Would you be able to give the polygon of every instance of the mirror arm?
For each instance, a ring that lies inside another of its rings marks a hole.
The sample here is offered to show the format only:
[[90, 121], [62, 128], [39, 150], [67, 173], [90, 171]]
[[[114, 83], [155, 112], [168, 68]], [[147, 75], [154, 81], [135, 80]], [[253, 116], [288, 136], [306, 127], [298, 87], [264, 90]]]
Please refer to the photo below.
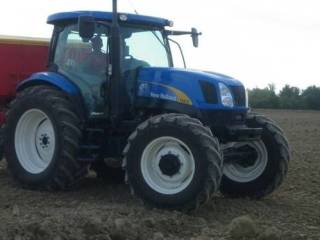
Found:
[[[192, 35], [195, 33], [188, 31], [179, 31], [167, 30], [165, 31], [166, 35], [170, 36], [169, 35], [177, 36], [184, 35]], [[199, 36], [202, 35], [202, 32], [200, 32], [196, 34]]]
[[183, 60], [184, 67], [186, 70], [186, 62], [183, 51], [180, 45], [177, 41], [171, 40], [173, 39], [168, 38], [168, 40], [174, 43], [178, 46], [179, 49]]
[[176, 31], [166, 30], [166, 34], [169, 35], [179, 36], [180, 35], [188, 35], [192, 34], [192, 32], [184, 31]]

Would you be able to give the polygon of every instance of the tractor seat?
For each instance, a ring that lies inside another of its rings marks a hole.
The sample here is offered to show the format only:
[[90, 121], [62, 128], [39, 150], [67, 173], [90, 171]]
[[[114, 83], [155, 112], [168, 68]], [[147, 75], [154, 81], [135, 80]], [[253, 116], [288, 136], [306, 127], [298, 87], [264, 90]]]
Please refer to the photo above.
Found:
[[64, 56], [61, 60], [63, 64], [64, 68], [69, 69], [73, 69], [78, 67], [79, 66], [87, 59], [91, 52], [91, 49], [89, 45], [78, 46], [78, 44], [72, 44], [74, 45], [70, 45], [66, 48]]

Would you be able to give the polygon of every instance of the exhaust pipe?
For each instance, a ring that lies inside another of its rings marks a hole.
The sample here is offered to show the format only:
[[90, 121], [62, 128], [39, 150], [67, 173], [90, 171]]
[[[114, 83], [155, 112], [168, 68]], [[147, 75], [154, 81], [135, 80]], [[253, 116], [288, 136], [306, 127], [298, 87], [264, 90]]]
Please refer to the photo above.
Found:
[[121, 83], [122, 79], [121, 75], [121, 62], [120, 55], [121, 51], [120, 40], [121, 42], [120, 35], [120, 30], [118, 16], [118, 11], [117, 0], [113, 0], [113, 14], [111, 32], [111, 42], [112, 56], [111, 54], [112, 69], [111, 67], [112, 72], [110, 84], [110, 89], [109, 93], [110, 97], [111, 118], [112, 122], [117, 123], [122, 112], [122, 98], [123, 94], [121, 94]]

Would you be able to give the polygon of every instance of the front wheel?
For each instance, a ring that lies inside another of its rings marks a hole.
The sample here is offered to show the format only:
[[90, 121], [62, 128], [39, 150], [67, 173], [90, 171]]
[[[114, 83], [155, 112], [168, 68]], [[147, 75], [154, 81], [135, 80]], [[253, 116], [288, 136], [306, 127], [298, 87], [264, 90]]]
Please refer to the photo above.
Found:
[[210, 130], [204, 127], [200, 122], [185, 115], [173, 114], [166, 114], [154, 117], [141, 124], [133, 134], [129, 137], [128, 144], [125, 150], [125, 158], [124, 162], [129, 183], [136, 194], [140, 197], [148, 204], [159, 208], [174, 209], [186, 211], [193, 209], [208, 201], [212, 195], [218, 188], [220, 184], [222, 163], [222, 159], [218, 142], [213, 136]]
[[226, 144], [222, 147], [224, 155], [224, 162], [223, 175], [220, 190], [225, 195], [233, 197], [243, 197], [260, 198], [269, 194], [278, 188], [285, 178], [288, 168], [288, 163], [290, 159], [290, 154], [289, 145], [282, 129], [277, 126], [275, 122], [263, 116], [258, 115], [254, 115], [249, 118], [247, 123], [249, 127], [259, 128], [263, 128], [261, 140], [248, 142], [235, 142]]

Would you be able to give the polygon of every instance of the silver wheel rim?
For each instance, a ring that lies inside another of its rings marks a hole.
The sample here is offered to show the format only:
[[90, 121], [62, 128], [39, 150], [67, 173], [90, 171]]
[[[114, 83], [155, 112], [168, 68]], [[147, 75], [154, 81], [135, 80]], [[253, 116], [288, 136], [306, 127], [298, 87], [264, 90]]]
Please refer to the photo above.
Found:
[[222, 146], [224, 151], [229, 148], [238, 148], [247, 145], [254, 149], [257, 154], [257, 156], [252, 165], [248, 167], [245, 167], [239, 164], [235, 161], [224, 161], [223, 173], [226, 177], [236, 182], [244, 183], [253, 181], [262, 175], [267, 165], [268, 161], [268, 153], [264, 143], [260, 140], [261, 141], [247, 142], [237, 142], [227, 144]]
[[[189, 185], [193, 178], [195, 171], [195, 161], [192, 153], [189, 147], [179, 139], [172, 137], [167, 136], [165, 137], [161, 137], [154, 140], [147, 145], [143, 152], [141, 162], [141, 169], [143, 177], [148, 186], [157, 192], [163, 194], [169, 195], [176, 194], [184, 190]], [[176, 161], [180, 164], [177, 172], [171, 175], [169, 175], [161, 168], [161, 164], [166, 164], [166, 158], [169, 156], [174, 156]]]
[[25, 112], [20, 118], [17, 124], [15, 132], [15, 149], [17, 157], [22, 167], [27, 171], [32, 174], [38, 174], [44, 171], [50, 164], [53, 158], [55, 147], [55, 134], [53, 125], [51, 121], [47, 115], [42, 111], [38, 109], [32, 109]]

